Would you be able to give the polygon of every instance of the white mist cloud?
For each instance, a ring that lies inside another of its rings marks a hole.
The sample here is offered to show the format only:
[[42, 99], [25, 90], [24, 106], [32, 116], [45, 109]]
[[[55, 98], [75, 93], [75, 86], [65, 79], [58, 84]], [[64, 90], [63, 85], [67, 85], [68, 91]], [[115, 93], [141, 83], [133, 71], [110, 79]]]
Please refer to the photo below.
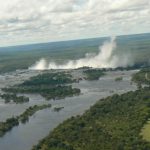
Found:
[[42, 59], [34, 65], [29, 68], [30, 69], [37, 70], [54, 69], [73, 69], [83, 67], [85, 66], [97, 68], [112, 68], [121, 67], [125, 67], [132, 64], [131, 63], [129, 58], [129, 55], [126, 54], [122, 56], [120, 56], [116, 53], [115, 52], [117, 46], [115, 38], [114, 37], [109, 40], [111, 41], [105, 41], [103, 45], [99, 47], [99, 51], [98, 54], [88, 53], [84, 56], [86, 57], [76, 60], [71, 60], [64, 64], [57, 64], [54, 62], [46, 62], [46, 60]]
[[47, 68], [47, 63], [45, 59], [43, 57], [41, 60], [36, 62], [35, 65], [31, 66], [29, 69], [38, 70], [46, 70]]

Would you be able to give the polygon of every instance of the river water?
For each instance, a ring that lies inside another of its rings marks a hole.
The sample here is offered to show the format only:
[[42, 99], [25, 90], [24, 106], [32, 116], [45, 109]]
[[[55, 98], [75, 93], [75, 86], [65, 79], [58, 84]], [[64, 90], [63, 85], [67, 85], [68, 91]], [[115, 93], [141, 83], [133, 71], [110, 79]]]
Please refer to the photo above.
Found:
[[[53, 101], [47, 101], [39, 95], [31, 94], [26, 94], [30, 99], [29, 103], [21, 104], [5, 104], [1, 98], [0, 101], [0, 121], [4, 121], [8, 118], [18, 115], [25, 111], [25, 109], [36, 104], [43, 104], [50, 103], [52, 104], [52, 108], [38, 111], [30, 118], [28, 123], [24, 124], [19, 123], [19, 126], [15, 127], [10, 131], [6, 133], [3, 137], [0, 138], [0, 150], [31, 150], [32, 146], [37, 144], [39, 140], [43, 138], [58, 125], [69, 117], [79, 115], [83, 113], [91, 106], [97, 102], [100, 98], [106, 97], [115, 93], [121, 94], [132, 90], [136, 90], [136, 85], [131, 83], [131, 75], [137, 71], [113, 71], [111, 72], [107, 72], [107, 75], [101, 78], [97, 81], [82, 81], [79, 83], [74, 83], [73, 86], [81, 89], [82, 94], [81, 95]], [[0, 75], [0, 88], [22, 82], [22, 81], [27, 79], [32, 76], [39, 74], [39, 72], [35, 71], [18, 71], [10, 74]], [[65, 108], [58, 112], [53, 111], [54, 107], [60, 107], [64, 107]], [[116, 82], [114, 78], [122, 76], [124, 80]]]

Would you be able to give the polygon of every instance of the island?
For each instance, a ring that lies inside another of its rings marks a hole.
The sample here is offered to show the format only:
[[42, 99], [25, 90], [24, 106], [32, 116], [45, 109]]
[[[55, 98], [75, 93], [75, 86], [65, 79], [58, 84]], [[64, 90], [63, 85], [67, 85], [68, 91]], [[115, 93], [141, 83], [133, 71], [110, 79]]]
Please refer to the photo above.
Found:
[[141, 69], [137, 74], [136, 72], [133, 76], [132, 81], [136, 82], [138, 84], [150, 84], [150, 68], [145, 68]]
[[54, 73], [45, 73], [32, 77], [28, 80], [27, 80], [20, 84], [9, 87], [3, 88], [2, 90], [7, 93], [36, 93], [41, 95], [47, 99], [45, 100], [49, 100], [54, 99], [52, 100], [62, 99], [66, 97], [74, 96], [75, 95], [79, 95], [81, 91], [77, 88], [73, 88], [71, 84], [70, 86], [71, 83], [78, 82], [76, 79], [73, 79], [72, 75], [69, 74], [64, 72], [58, 72]]
[[25, 112], [24, 112], [20, 115], [15, 117], [13, 116], [12, 118], [8, 118], [5, 122], [0, 122], [0, 137], [1, 137], [6, 134], [6, 132], [10, 131], [13, 127], [18, 126], [20, 122], [25, 123], [29, 120], [29, 117], [36, 113], [38, 111], [43, 109], [50, 108], [51, 106], [51, 104], [45, 104], [38, 106], [39, 105], [32, 106], [25, 110]]
[[[72, 117], [59, 125], [53, 131], [49, 133], [49, 135], [39, 142], [38, 146], [34, 146], [32, 150], [55, 150], [53, 149], [62, 150], [78, 150], [76, 149], [85, 150], [108, 150], [112, 149], [119, 150], [129, 150], [133, 149], [146, 150], [150, 149], [150, 138], [147, 138], [147, 134], [145, 134], [144, 130], [150, 129], [149, 119], [150, 117], [150, 86], [149, 82], [145, 76], [145, 80], [137, 78], [142, 84], [147, 82], [147, 86], [144, 87], [135, 91], [131, 91], [121, 95], [115, 94], [106, 98], [100, 100], [93, 106], [82, 115], [80, 116]], [[147, 71], [143, 74], [143, 70], [133, 75], [133, 80], [142, 73], [144, 76], [149, 73]]]
[[123, 77], [118, 77], [114, 79], [116, 80], [114, 81], [118, 81], [116, 82], [121, 81], [123, 80]]
[[53, 111], [54, 110], [56, 112], [58, 112], [62, 110], [63, 109], [65, 108], [63, 107], [54, 107]]
[[88, 80], [98, 80], [101, 76], [105, 75], [104, 71], [100, 69], [86, 69], [88, 70], [84, 70], [83, 72], [86, 76], [85, 79]]
[[29, 102], [29, 98], [25, 96], [18, 96], [15, 94], [11, 94], [8, 93], [4, 94], [0, 94], [0, 97], [5, 100], [5, 103], [10, 103], [11, 101], [17, 104]]

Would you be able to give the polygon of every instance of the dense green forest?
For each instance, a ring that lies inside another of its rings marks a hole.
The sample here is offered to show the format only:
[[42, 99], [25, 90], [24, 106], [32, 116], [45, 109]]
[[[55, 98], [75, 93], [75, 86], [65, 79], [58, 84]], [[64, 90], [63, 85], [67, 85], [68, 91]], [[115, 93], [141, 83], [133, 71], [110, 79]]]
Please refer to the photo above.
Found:
[[123, 80], [123, 77], [118, 77], [114, 79], [116, 80], [114, 81], [118, 81], [116, 82], [121, 81]]
[[45, 73], [38, 75], [34, 77], [31, 77], [29, 80], [25, 81], [22, 83], [21, 84], [10, 87], [5, 88], [1, 89], [6, 92], [21, 93], [36, 93], [40, 94], [48, 100], [53, 99], [59, 99], [80, 94], [80, 89], [74, 88], [73, 89], [72, 85], [67, 85], [73, 83], [73, 82], [77, 82], [76, 79], [72, 79], [72, 76], [69, 74], [63, 72], [59, 72], [57, 73]]
[[21, 84], [20, 86], [37, 86], [48, 85], [52, 86], [57, 85], [67, 84], [72, 83], [77, 81], [75, 79], [71, 79], [73, 78], [71, 74], [63, 72], [58, 72], [56, 73], [46, 73], [40, 74], [36, 76], [32, 77], [28, 80]]
[[103, 77], [104, 73], [102, 70], [98, 69], [89, 69], [82, 72], [86, 75], [86, 79], [89, 80], [98, 80], [102, 75]]
[[[33, 147], [33, 150], [136, 150], [150, 150], [150, 143], [146, 142], [141, 135], [141, 131], [143, 127], [146, 123], [150, 116], [150, 87], [145, 87], [133, 92], [133, 91], [121, 95], [113, 94], [115, 95], [100, 100], [86, 112], [81, 116], [73, 117], [65, 121], [56, 128], [45, 138], [36, 146]], [[144, 69], [137, 73], [133, 77], [133, 81], [138, 82], [142, 84], [149, 84], [149, 81], [147, 79], [149, 76], [149, 69]]]
[[7, 132], [11, 130], [14, 126], [18, 126], [19, 125], [19, 121], [18, 121], [17, 117], [11, 117], [13, 118], [9, 118], [4, 122], [0, 122], [0, 137], [1, 137]]
[[0, 94], [0, 97], [5, 100], [5, 103], [8, 103], [12, 101], [17, 104], [29, 102], [29, 98], [25, 96], [18, 96], [15, 94], [11, 94], [8, 93], [4, 94]]
[[133, 79], [132, 80], [138, 84], [150, 84], [150, 68], [145, 68], [141, 70], [137, 73], [133, 75]]
[[26, 123], [29, 119], [29, 117], [36, 113], [38, 111], [44, 109], [52, 107], [51, 106], [51, 104], [45, 104], [41, 105], [38, 105], [40, 106], [36, 105], [32, 106], [27, 109], [25, 109], [27, 110], [18, 117], [19, 121], [23, 122], [21, 123]]
[[13, 87], [3, 88], [3, 91], [7, 92], [20, 93], [36, 93], [41, 95], [48, 100], [54, 99], [53, 100], [63, 99], [63, 98], [72, 96], [80, 94], [80, 89], [74, 88], [73, 89], [71, 85], [65, 86], [59, 85], [57, 86], [52, 87], [46, 86], [22, 86], [16, 87], [18, 86]]
[[100, 100], [85, 113], [81, 116], [73, 117], [65, 121], [56, 128], [44, 139], [36, 146], [32, 150], [150, 150], [150, 144], [143, 140], [141, 136], [140, 137], [140, 132], [143, 126], [146, 122], [150, 116], [150, 88], [148, 87], [134, 92], [129, 92], [125, 94], [119, 95], [116, 94], [112, 96]]
[[6, 132], [10, 131], [12, 128], [19, 125], [19, 122], [26, 123], [29, 119], [29, 117], [36, 113], [38, 111], [43, 109], [50, 108], [51, 106], [51, 104], [44, 104], [39, 106], [37, 105], [30, 107], [23, 112], [20, 116], [16, 116], [16, 117], [9, 118], [4, 122], [0, 122], [0, 137], [4, 135], [5, 133], [6, 135]]

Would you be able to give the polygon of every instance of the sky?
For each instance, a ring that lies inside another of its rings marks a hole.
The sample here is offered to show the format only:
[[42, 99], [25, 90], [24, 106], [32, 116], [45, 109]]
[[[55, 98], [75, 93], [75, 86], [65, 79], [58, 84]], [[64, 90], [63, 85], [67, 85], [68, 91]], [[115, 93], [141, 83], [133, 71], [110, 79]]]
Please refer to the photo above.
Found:
[[150, 0], [0, 0], [0, 47], [4, 46], [17, 45], [36, 43], [77, 39], [97, 37], [110, 36], [120, 35], [127, 34], [133, 34], [150, 32]]

